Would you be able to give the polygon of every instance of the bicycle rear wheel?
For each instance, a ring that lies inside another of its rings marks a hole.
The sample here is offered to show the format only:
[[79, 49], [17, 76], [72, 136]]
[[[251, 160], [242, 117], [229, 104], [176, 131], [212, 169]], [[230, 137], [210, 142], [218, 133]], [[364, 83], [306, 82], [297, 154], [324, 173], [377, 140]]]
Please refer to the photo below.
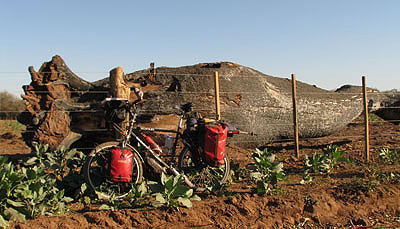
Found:
[[118, 142], [106, 142], [101, 144], [91, 151], [86, 160], [83, 168], [85, 180], [91, 190], [93, 190], [100, 197], [105, 199], [109, 199], [112, 197], [117, 199], [125, 197], [132, 189], [133, 185], [137, 184], [142, 182], [142, 177], [143, 171], [142, 164], [140, 158], [137, 154], [137, 151], [131, 147], [127, 147], [132, 151], [133, 155], [132, 160], [132, 179], [130, 182], [112, 181], [110, 175], [108, 164], [111, 159], [111, 151], [116, 148], [120, 147]]
[[185, 146], [182, 151], [179, 157], [178, 167], [180, 171], [184, 172], [184, 173], [193, 184], [200, 188], [210, 189], [216, 185], [220, 185], [226, 183], [229, 177], [230, 169], [230, 161], [226, 154], [225, 155], [223, 161], [225, 162], [221, 165], [217, 166], [212, 166], [207, 163], [203, 161], [202, 157], [199, 156], [198, 152], [193, 153], [189, 149], [189, 147]]

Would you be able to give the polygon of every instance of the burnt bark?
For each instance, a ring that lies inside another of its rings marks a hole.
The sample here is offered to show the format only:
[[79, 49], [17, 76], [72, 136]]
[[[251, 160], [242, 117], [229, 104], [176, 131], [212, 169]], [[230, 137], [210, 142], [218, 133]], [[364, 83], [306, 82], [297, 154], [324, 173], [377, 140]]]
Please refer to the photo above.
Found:
[[[51, 61], [44, 63], [37, 72], [32, 66], [28, 67], [32, 82], [28, 85], [23, 86], [24, 94], [20, 96], [25, 100], [26, 110], [18, 118], [19, 122], [27, 126], [27, 130], [23, 135], [25, 142], [30, 146], [37, 144], [49, 144], [51, 148], [56, 148], [63, 145], [68, 147], [85, 133], [85, 126], [79, 125], [85, 114], [91, 114], [99, 106], [97, 102], [109, 95], [108, 88], [94, 86], [93, 84], [82, 79], [71, 71], [60, 56], [54, 56]], [[101, 118], [93, 118], [93, 122]]]
[[[25, 100], [26, 110], [19, 117], [19, 121], [27, 126], [27, 132], [22, 136], [30, 147], [35, 143], [48, 144], [53, 148], [69, 146], [80, 138], [88, 147], [87, 142], [98, 143], [116, 136], [110, 131], [101, 103], [108, 96], [130, 98], [129, 87], [134, 86], [140, 88], [144, 93], [144, 101], [139, 107], [138, 121], [156, 125], [158, 120], [164, 120], [162, 124], [170, 128], [176, 126], [176, 119], [171, 117], [176, 111], [176, 107], [187, 102], [193, 102], [196, 111], [207, 117], [215, 117], [214, 82], [213, 75], [215, 71], [219, 71], [222, 119], [227, 122], [246, 132], [254, 132], [256, 136], [238, 135], [235, 139], [238, 145], [247, 146], [262, 146], [274, 140], [293, 139], [292, 116], [291, 82], [287, 79], [270, 76], [244, 66], [226, 62], [194, 65], [174, 68], [162, 67], [154, 69], [154, 65], [147, 69], [124, 75], [120, 67], [112, 70], [109, 77], [92, 83], [84, 80], [71, 71], [60, 56], [54, 56], [51, 61], [44, 63], [38, 72], [29, 67], [32, 83], [23, 87], [25, 94], [21, 96]], [[346, 86], [337, 92], [327, 91], [305, 83], [297, 82], [299, 131], [300, 138], [326, 136], [339, 130], [360, 115], [362, 111], [362, 100], [361, 93], [339, 93], [350, 89]], [[370, 107], [378, 110], [385, 106], [385, 97], [372, 97]]]

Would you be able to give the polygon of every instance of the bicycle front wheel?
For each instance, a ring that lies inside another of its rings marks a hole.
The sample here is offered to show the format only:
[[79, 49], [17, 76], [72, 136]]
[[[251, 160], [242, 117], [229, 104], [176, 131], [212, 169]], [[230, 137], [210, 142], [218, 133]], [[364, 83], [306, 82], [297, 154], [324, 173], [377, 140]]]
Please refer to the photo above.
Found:
[[185, 146], [180, 155], [178, 164], [179, 170], [183, 172], [193, 184], [200, 188], [204, 188], [209, 190], [218, 185], [226, 183], [229, 177], [230, 169], [230, 161], [226, 154], [225, 155], [223, 161], [225, 162], [221, 165], [217, 166], [212, 166], [207, 163], [203, 161], [202, 157], [200, 157], [198, 152], [191, 152], [189, 147]]
[[86, 160], [83, 169], [85, 180], [91, 190], [93, 190], [100, 197], [105, 199], [116, 198], [116, 199], [125, 197], [132, 189], [133, 185], [137, 184], [142, 182], [142, 177], [143, 171], [142, 164], [140, 158], [137, 154], [137, 151], [131, 147], [127, 147], [132, 151], [133, 155], [132, 160], [132, 178], [130, 182], [112, 181], [110, 175], [109, 165], [111, 158], [111, 151], [116, 148], [120, 147], [118, 142], [106, 142], [101, 144], [91, 151]]

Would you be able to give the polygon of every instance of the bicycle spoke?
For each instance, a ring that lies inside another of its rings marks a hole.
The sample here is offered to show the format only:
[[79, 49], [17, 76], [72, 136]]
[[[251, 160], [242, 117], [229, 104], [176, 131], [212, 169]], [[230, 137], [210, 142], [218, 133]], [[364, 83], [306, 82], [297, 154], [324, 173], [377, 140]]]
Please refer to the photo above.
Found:
[[90, 153], [86, 162], [84, 170], [85, 176], [86, 181], [91, 189], [95, 191], [100, 196], [107, 199], [113, 196], [116, 198], [121, 198], [125, 196], [129, 193], [131, 189], [133, 184], [141, 182], [142, 176], [142, 166], [140, 160], [136, 154], [133, 154], [131, 182], [117, 181], [113, 181], [110, 176], [109, 167], [111, 151], [116, 148], [119, 147], [118, 142], [108, 142], [100, 145], [96, 148], [97, 150]]
[[207, 163], [197, 159], [198, 157], [193, 160], [193, 156], [188, 149], [184, 149], [181, 154], [179, 164], [179, 169], [184, 172], [189, 179], [192, 183], [199, 187], [205, 188], [209, 188], [215, 185], [224, 183], [227, 179], [229, 172], [229, 160], [226, 158], [224, 158], [224, 164], [219, 166], [211, 166]]

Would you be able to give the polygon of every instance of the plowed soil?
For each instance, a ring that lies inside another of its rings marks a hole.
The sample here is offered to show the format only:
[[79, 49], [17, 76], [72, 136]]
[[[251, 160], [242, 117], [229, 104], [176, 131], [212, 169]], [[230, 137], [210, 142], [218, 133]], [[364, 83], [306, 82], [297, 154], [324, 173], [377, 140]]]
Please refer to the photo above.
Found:
[[[277, 142], [265, 146], [275, 150], [279, 160], [284, 162], [284, 169], [291, 183], [282, 183], [283, 189], [280, 193], [260, 196], [254, 191], [255, 185], [246, 178], [239, 180], [235, 179], [224, 195], [218, 196], [213, 195], [203, 196], [201, 201], [195, 201], [192, 208], [173, 209], [146, 207], [134, 208], [112, 211], [100, 211], [94, 206], [86, 209], [77, 204], [71, 205], [71, 211], [69, 215], [41, 216], [35, 219], [12, 225], [11, 228], [157, 228], [273, 228], [289, 228], [298, 227], [303, 228], [352, 227], [382, 227], [393, 228], [400, 227], [400, 179], [378, 179], [378, 174], [400, 174], [400, 164], [391, 165], [382, 161], [378, 156], [381, 148], [398, 149], [400, 145], [400, 126], [385, 122], [371, 123], [371, 149], [370, 164], [364, 163], [363, 125], [360, 123], [350, 124], [343, 130], [331, 136], [315, 139], [307, 139], [301, 140], [300, 147], [301, 158], [297, 158], [293, 149], [293, 142]], [[318, 175], [312, 184], [301, 185], [300, 182], [304, 168], [304, 154], [309, 154], [320, 151], [329, 144], [335, 144], [346, 151], [346, 156], [352, 158], [353, 162], [349, 164], [342, 164], [328, 176]], [[15, 157], [24, 156], [30, 152], [18, 135], [0, 133], [0, 153], [5, 154], [11, 154]], [[231, 144], [228, 149], [228, 153], [231, 159], [245, 171], [245, 166], [253, 161], [251, 155], [254, 149], [242, 149]]]

